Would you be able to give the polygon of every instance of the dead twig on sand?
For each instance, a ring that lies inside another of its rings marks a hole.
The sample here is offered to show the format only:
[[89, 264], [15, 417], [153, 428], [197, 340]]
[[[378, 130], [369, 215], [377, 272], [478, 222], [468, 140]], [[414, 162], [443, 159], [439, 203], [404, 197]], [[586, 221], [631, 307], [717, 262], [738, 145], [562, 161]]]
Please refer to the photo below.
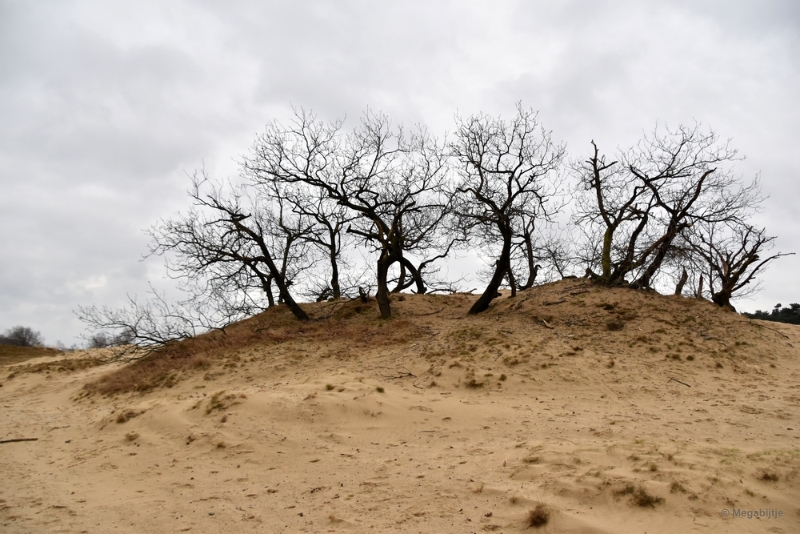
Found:
[[0, 440], [0, 444], [6, 443], [21, 442], [34, 441], [38, 441], [39, 438], [14, 438], [16, 439], [12, 439]]
[[417, 377], [406, 368], [400, 368], [395, 371], [402, 373], [396, 376], [392, 375], [388, 375], [383, 376], [384, 379], [389, 380], [399, 379], [406, 378], [415, 378]]
[[681, 381], [674, 378], [670, 378], [668, 382], [668, 383], [673, 381], [686, 386], [687, 387], [691, 387], [690, 385], [686, 383]]
[[777, 330], [754, 322], [751, 322], [751, 324], [769, 330], [778, 334], [782, 336], [787, 339], [790, 339], [790, 337], [783, 333]]

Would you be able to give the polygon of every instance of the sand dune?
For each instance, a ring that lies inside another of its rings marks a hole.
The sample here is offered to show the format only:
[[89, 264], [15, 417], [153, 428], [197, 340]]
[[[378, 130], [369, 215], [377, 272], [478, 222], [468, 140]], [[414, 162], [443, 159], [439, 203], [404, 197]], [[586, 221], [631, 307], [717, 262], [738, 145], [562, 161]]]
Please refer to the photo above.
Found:
[[[356, 302], [308, 306], [316, 317], [331, 316], [310, 325], [296, 325], [278, 308], [249, 320], [208, 344], [186, 345], [186, 364], [155, 380], [137, 375], [141, 391], [102, 394], [120, 364], [99, 364], [104, 351], [83, 351], [0, 367], [0, 439], [34, 438], [38, 441], [0, 443], [0, 525], [2, 532], [463, 532], [656, 533], [681, 532], [800, 532], [800, 327], [751, 321], [701, 301], [619, 289], [607, 290], [572, 279], [497, 300], [488, 312], [474, 318], [464, 315], [474, 296], [395, 296], [395, 320], [380, 322], [375, 305]], [[540, 526], [529, 526], [531, 511], [539, 507]], [[738, 515], [755, 509], [772, 515], [756, 518]]]

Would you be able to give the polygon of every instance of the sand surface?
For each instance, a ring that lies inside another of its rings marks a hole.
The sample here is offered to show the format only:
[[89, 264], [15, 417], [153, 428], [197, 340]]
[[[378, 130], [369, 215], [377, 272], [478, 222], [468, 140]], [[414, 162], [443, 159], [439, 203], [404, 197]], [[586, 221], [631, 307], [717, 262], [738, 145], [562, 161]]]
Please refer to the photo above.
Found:
[[[396, 319], [381, 323], [374, 304], [344, 303], [325, 328], [209, 352], [210, 367], [184, 370], [167, 387], [110, 396], [85, 393], [84, 385], [118, 368], [120, 364], [56, 364], [59, 359], [89, 363], [103, 351], [85, 351], [0, 367], [0, 439], [39, 438], [35, 441], [0, 443], [0, 532], [131, 533], [214, 532], [542, 532], [575, 533], [800, 532], [800, 327], [752, 321], [693, 299], [597, 288], [579, 280], [561, 282], [497, 300], [488, 312], [477, 317], [464, 316], [474, 296], [406, 296], [393, 302]], [[529, 513], [541, 504], [549, 515], [547, 525], [528, 527]], [[257, 317], [241, 328], [269, 327]], [[755, 510], [772, 515], [758, 518], [737, 515]], [[318, 305], [314, 313], [328, 313], [332, 305]], [[340, 329], [351, 322], [362, 329]]]

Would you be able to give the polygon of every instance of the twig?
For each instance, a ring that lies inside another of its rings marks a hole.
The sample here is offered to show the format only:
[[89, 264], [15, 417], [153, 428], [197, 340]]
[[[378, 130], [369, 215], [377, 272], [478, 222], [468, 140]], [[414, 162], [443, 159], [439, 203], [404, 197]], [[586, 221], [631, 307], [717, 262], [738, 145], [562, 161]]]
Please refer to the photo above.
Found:
[[790, 339], [790, 337], [783, 333], [779, 331], [769, 327], [753, 322], [751, 323], [755, 325], [756, 326], [758, 326], [774, 332], [777, 333], [787, 339]]
[[554, 327], [548, 324], [544, 319], [540, 319], [544, 326], [548, 328], [549, 329], [553, 329]]
[[[398, 379], [410, 377], [416, 378], [416, 376], [407, 369], [403, 368], [403, 370], [406, 372], [397, 376], [384, 376], [383, 378], [387, 380]], [[399, 368], [398, 371], [400, 370]]]
[[323, 320], [328, 319], [333, 316], [338, 306], [342, 305], [343, 304], [341, 300], [337, 301], [335, 301], [331, 307], [329, 313], [319, 318]]
[[38, 441], [38, 438], [14, 438], [16, 439], [12, 439], [0, 440], [0, 444], [5, 443], [19, 442], [34, 441]]
[[548, 306], [564, 303], [567, 301], [564, 299], [563, 299], [556, 301], [544, 302], [543, 304], [544, 306]]
[[417, 317], [433, 315], [438, 313], [444, 310], [445, 308], [444, 306], [440, 308], [439, 309], [432, 312], [416, 314], [410, 314], [406, 316], [408, 317]]
[[672, 381], [679, 383], [686, 386], [687, 387], [692, 387], [684, 382], [683, 382], [674, 378], [670, 378], [668, 382], [668, 383]]

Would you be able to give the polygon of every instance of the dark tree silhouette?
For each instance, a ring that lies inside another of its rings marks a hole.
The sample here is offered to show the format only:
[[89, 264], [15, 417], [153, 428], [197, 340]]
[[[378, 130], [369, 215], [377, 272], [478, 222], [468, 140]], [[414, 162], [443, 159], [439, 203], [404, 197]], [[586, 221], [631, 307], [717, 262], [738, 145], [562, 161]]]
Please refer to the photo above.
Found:
[[44, 345], [44, 340], [41, 334], [37, 331], [32, 330], [30, 327], [16, 326], [7, 330], [0, 338], [0, 344], [9, 345], [29, 347], [36, 346], [40, 346]]
[[794, 324], [800, 324], [800, 304], [796, 303], [792, 303], [789, 307], [783, 307], [779, 302], [771, 312], [759, 310], [753, 313], [745, 313], [743, 314], [749, 318]]
[[447, 168], [444, 151], [423, 128], [407, 136], [402, 128], [393, 129], [385, 116], [367, 112], [358, 127], [348, 135], [341, 133], [342, 122], [322, 123], [312, 114], [300, 111], [287, 129], [274, 121], [258, 139], [243, 166], [255, 184], [303, 184], [319, 190], [322, 194], [350, 212], [353, 219], [347, 230], [377, 251], [377, 299], [382, 317], [391, 317], [389, 278], [389, 268], [397, 262], [412, 280], [418, 294], [426, 291], [421, 267], [427, 266], [433, 258], [424, 258], [421, 264], [415, 265], [407, 255], [413, 253], [424, 255], [433, 250], [448, 250], [442, 231], [442, 224], [449, 212], [449, 200], [444, 193]]
[[226, 306], [238, 306], [230, 299], [239, 297], [240, 315], [246, 315], [259, 310], [258, 290], [267, 298], [269, 305], [274, 305], [272, 283], [277, 287], [279, 301], [284, 303], [299, 320], [309, 320], [308, 316], [296, 302], [288, 289], [294, 282], [294, 277], [304, 269], [305, 251], [298, 249], [311, 232], [312, 223], [306, 217], [292, 213], [281, 198], [252, 198], [242, 188], [231, 188], [226, 192], [221, 185], [211, 185], [203, 174], [193, 176], [193, 186], [189, 193], [195, 206], [188, 213], [162, 222], [151, 231], [152, 243], [151, 254], [159, 255], [170, 253], [175, 258], [168, 262], [168, 268], [174, 276], [189, 281], [197, 299], [207, 295], [218, 296], [226, 292], [231, 295], [225, 302]]
[[789, 254], [781, 253], [765, 256], [765, 252], [773, 248], [775, 237], [767, 237], [764, 230], [745, 224], [719, 223], [715, 224], [701, 223], [692, 227], [688, 240], [692, 252], [695, 256], [698, 271], [704, 276], [712, 302], [722, 307], [735, 311], [730, 301], [733, 296], [746, 296], [748, 288], [755, 290], [755, 287], [750, 285], [758, 274], [772, 261]]
[[[677, 264], [686, 251], [680, 249], [679, 241], [690, 227], [700, 224], [741, 223], [761, 201], [758, 180], [745, 185], [730, 169], [738, 154], [725, 142], [721, 142], [713, 131], [704, 131], [699, 124], [692, 127], [680, 126], [675, 131], [656, 129], [652, 135], [646, 137], [634, 148], [620, 155], [616, 161], [607, 162], [594, 143], [591, 158], [580, 164], [573, 164], [585, 194], [579, 197], [577, 223], [589, 225], [592, 239], [599, 234], [601, 245], [594, 248], [596, 255], [589, 267], [591, 276], [606, 285], [627, 284], [635, 288], [650, 288], [655, 275], [672, 262]], [[598, 263], [601, 269], [599, 275], [590, 270]]]
[[493, 265], [493, 273], [485, 290], [469, 311], [472, 315], [484, 311], [496, 296], [504, 278], [508, 277], [511, 287], [516, 287], [510, 261], [514, 235], [522, 235], [537, 220], [548, 220], [558, 208], [552, 202], [557, 190], [556, 179], [564, 154], [564, 147], [552, 143], [549, 133], [540, 128], [535, 112], [522, 109], [518, 104], [516, 117], [510, 122], [484, 115], [477, 115], [464, 120], [459, 119], [451, 152], [458, 162], [460, 179], [454, 189], [455, 211], [463, 230], [479, 242], [501, 247]]

